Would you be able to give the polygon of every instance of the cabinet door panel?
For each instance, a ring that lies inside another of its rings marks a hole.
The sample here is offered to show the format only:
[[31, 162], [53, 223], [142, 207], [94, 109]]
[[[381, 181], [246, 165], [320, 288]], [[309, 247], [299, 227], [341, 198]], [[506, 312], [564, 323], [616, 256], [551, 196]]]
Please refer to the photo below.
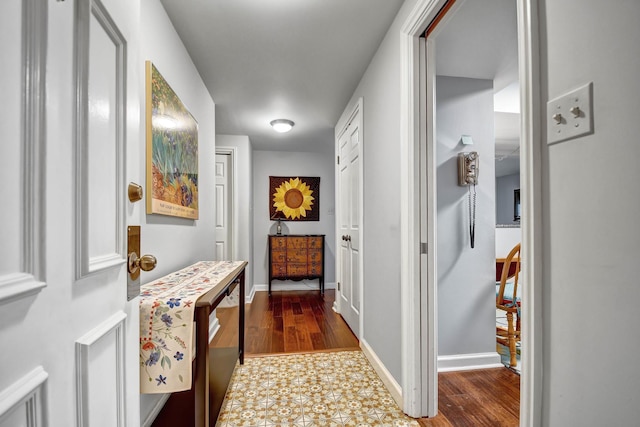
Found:
[[305, 263], [291, 263], [287, 264], [287, 271], [288, 277], [306, 277], [307, 275], [307, 264]]
[[285, 263], [286, 261], [286, 251], [280, 250], [273, 250], [272, 253], [272, 262], [281, 263]]
[[322, 252], [318, 250], [309, 250], [308, 257], [309, 262], [315, 262], [317, 263], [322, 261]]
[[322, 275], [322, 264], [317, 262], [313, 262], [309, 264], [309, 270], [308, 274], [310, 275], [317, 276]]
[[288, 251], [287, 254], [287, 262], [292, 263], [306, 263], [307, 261], [307, 253], [306, 249], [299, 249], [295, 251]]
[[287, 240], [287, 247], [288, 249], [292, 249], [307, 248], [307, 242], [308, 238], [306, 236], [304, 237], [289, 237]]
[[273, 263], [272, 266], [272, 273], [274, 278], [285, 278], [287, 275], [287, 269], [286, 264], [282, 263]]
[[274, 249], [282, 249], [286, 248], [287, 244], [287, 239], [284, 237], [271, 237], [271, 242], [273, 250]]
[[318, 249], [322, 248], [323, 237], [309, 237], [308, 240], [308, 247], [311, 248], [318, 248]]

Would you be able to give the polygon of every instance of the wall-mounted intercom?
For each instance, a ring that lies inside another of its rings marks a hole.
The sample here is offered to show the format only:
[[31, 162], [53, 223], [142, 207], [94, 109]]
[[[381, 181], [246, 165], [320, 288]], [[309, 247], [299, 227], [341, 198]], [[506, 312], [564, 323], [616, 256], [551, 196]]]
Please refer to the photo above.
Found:
[[[458, 186], [468, 186], [469, 190], [469, 231], [471, 248], [474, 248], [475, 242], [475, 229], [476, 207], [476, 185], [478, 184], [479, 164], [479, 157], [477, 152], [473, 151], [468, 153], [458, 153]], [[473, 193], [470, 191], [473, 186]]]
[[479, 162], [478, 153], [474, 151], [467, 153], [458, 153], [458, 186], [478, 185]]

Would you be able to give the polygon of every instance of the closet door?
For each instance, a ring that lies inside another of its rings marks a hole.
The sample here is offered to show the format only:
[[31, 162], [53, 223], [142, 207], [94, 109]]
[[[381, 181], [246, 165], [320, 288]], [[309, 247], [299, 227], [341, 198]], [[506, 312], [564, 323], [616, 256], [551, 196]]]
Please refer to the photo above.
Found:
[[339, 159], [337, 180], [338, 184], [337, 194], [338, 204], [338, 231], [337, 242], [339, 243], [338, 274], [339, 289], [337, 295], [339, 311], [356, 336], [360, 337], [361, 308], [363, 287], [362, 283], [361, 262], [362, 257], [360, 235], [361, 237], [362, 177], [361, 163], [362, 155], [362, 103], [359, 103], [351, 118], [349, 123], [338, 139], [338, 147]]

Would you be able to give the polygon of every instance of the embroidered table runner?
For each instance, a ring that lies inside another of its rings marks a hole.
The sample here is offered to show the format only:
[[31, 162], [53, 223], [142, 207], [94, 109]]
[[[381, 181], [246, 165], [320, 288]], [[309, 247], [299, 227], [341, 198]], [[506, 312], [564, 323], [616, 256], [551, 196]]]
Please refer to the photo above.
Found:
[[222, 282], [229, 274], [242, 265], [243, 261], [202, 261], [141, 286], [140, 315], [140, 377], [141, 393], [168, 393], [190, 389], [192, 381], [192, 357], [195, 304], [198, 298], [206, 293]]

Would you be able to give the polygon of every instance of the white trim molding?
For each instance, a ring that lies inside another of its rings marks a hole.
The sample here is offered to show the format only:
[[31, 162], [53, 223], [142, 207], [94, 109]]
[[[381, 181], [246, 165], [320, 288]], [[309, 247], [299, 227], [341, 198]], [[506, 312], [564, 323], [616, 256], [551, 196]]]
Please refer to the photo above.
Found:
[[47, 411], [45, 406], [46, 398], [46, 392], [45, 385], [49, 374], [40, 366], [39, 366], [1, 392], [0, 393], [0, 426], [8, 416], [21, 408], [25, 412], [26, 427], [37, 427], [49, 425], [44, 418]]
[[[219, 320], [216, 315], [216, 311], [215, 310], [211, 313], [210, 317], [209, 322], [208, 342], [211, 343], [213, 339], [221, 327]], [[193, 353], [195, 356], [195, 351]]]
[[[279, 291], [289, 291], [312, 290], [318, 290], [320, 289], [317, 281], [310, 281], [305, 280], [298, 282], [288, 282], [274, 281], [272, 284], [272, 292]], [[268, 291], [268, 284], [257, 284], [254, 285], [252, 294], [250, 300], [252, 301], [256, 291], [257, 292]], [[330, 289], [336, 289], [336, 282], [326, 282], [325, 285], [325, 290]]]
[[[255, 285], [251, 287], [250, 292], [248, 296], [246, 296], [245, 302], [246, 304], [250, 304], [252, 303], [256, 293], [256, 287]], [[268, 291], [268, 287], [264, 289], [266, 290], [264, 291]]]
[[115, 382], [116, 400], [116, 408], [112, 408], [117, 418], [117, 427], [126, 427], [125, 368], [124, 357], [125, 349], [125, 325], [126, 313], [119, 311], [92, 330], [76, 341], [76, 382], [77, 426], [89, 425], [91, 420], [89, 394], [90, 390], [99, 390], [103, 385], [96, 384], [91, 374], [97, 370], [101, 370], [105, 368], [91, 366], [91, 358], [92, 348], [95, 344], [104, 340], [111, 340], [110, 346], [114, 349], [112, 355], [116, 371], [112, 373]]
[[21, 110], [22, 120], [21, 140], [22, 160], [21, 168], [22, 178], [21, 194], [22, 198], [19, 208], [22, 221], [21, 242], [7, 242], [22, 248], [20, 255], [20, 271], [14, 271], [0, 276], [0, 305], [38, 293], [45, 285], [45, 218], [45, 99], [46, 89], [45, 85], [47, 40], [47, 2], [36, 0], [25, 0], [21, 16], [15, 19], [22, 22], [22, 45], [23, 93]]
[[237, 164], [238, 150], [236, 147], [216, 147], [215, 155], [229, 155], [231, 163], [231, 198], [232, 202], [230, 207], [231, 211], [231, 219], [230, 221], [232, 229], [231, 243], [231, 256], [233, 260], [238, 260], [239, 256], [238, 252], [239, 246], [239, 225], [240, 223], [238, 205], [238, 195], [236, 189], [238, 181], [238, 168]]
[[[437, 415], [437, 388], [436, 358], [422, 353], [422, 348], [427, 348], [429, 353], [437, 354], [436, 327], [435, 322], [428, 323], [424, 332], [421, 327], [421, 318], [436, 312], [436, 299], [425, 301], [426, 313], [421, 313], [421, 305], [426, 297], [428, 287], [437, 285], [430, 282], [423, 290], [421, 285], [420, 234], [420, 173], [421, 113], [420, 74], [420, 44], [419, 40], [446, 0], [419, 0], [409, 14], [401, 28], [401, 142], [400, 146], [401, 192], [401, 290], [402, 372], [402, 389], [405, 390], [403, 407], [405, 412], [412, 417], [433, 416]], [[435, 266], [435, 251], [430, 251], [428, 264]], [[433, 236], [427, 236], [432, 246]], [[431, 194], [427, 196], [434, 199], [436, 194]], [[421, 368], [427, 364], [426, 372]], [[422, 386], [426, 380], [427, 386]]]
[[156, 418], [159, 414], [170, 397], [171, 393], [165, 394], [157, 394], [153, 396], [159, 397], [149, 413], [145, 418], [142, 424], [142, 427], [151, 427]]
[[501, 362], [500, 355], [496, 352], [491, 352], [489, 353], [480, 353], [468, 354], [452, 355], [438, 356], [438, 372], [446, 372], [470, 370], [496, 368], [505, 367]]
[[[75, 87], [76, 91], [75, 132], [74, 138], [75, 152], [75, 278], [80, 279], [103, 270], [119, 267], [126, 262], [125, 237], [125, 146], [127, 43], [124, 37], [100, 0], [77, 0], [75, 12]], [[101, 224], [102, 227], [108, 227], [113, 234], [115, 244], [112, 252], [90, 255], [89, 243], [92, 239], [90, 225], [89, 199], [91, 171], [89, 167], [89, 113], [90, 51], [91, 47], [90, 40], [92, 16], [115, 46], [115, 105], [111, 106], [114, 112], [115, 130], [115, 172], [113, 186], [115, 190], [115, 206], [108, 206], [115, 211], [115, 220], [113, 224]]]
[[401, 387], [386, 368], [373, 350], [363, 338], [360, 342], [360, 346], [365, 356], [389, 391], [395, 401], [401, 409], [406, 412], [406, 411], [403, 407], [403, 399]]
[[[541, 157], [544, 138], [541, 123], [541, 99], [539, 43], [538, 0], [524, 0], [517, 3], [518, 48], [521, 120], [520, 127], [520, 154], [522, 218], [521, 223], [522, 245], [522, 273], [524, 283], [542, 284], [543, 249], [542, 244], [542, 180]], [[525, 286], [522, 301], [522, 360], [520, 410], [520, 426], [533, 427], [542, 427], [543, 348], [542, 335], [542, 286]]]

